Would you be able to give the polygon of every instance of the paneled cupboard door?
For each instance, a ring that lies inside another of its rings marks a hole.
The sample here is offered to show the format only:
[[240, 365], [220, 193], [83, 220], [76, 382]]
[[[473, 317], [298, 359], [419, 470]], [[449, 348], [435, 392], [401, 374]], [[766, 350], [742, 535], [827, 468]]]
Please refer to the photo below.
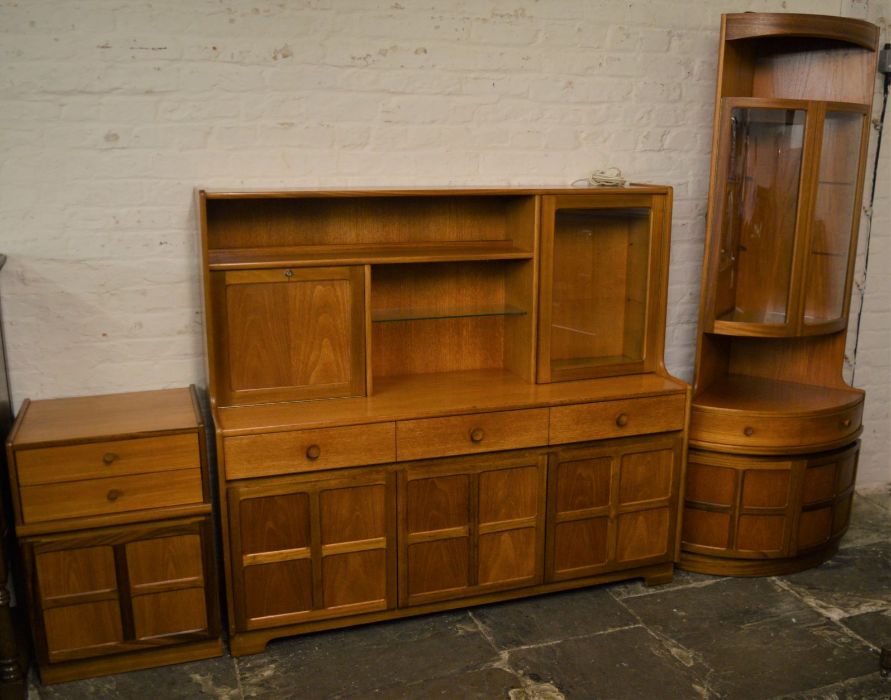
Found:
[[594, 575], [617, 569], [654, 564], [671, 560], [674, 555], [672, 544], [677, 523], [681, 437], [655, 437], [611, 441], [595, 446], [561, 448], [552, 456], [549, 477], [547, 581], [558, 581]]
[[212, 292], [216, 297], [217, 312], [212, 322], [216, 327], [217, 385], [225, 403], [251, 403], [360, 395], [365, 394], [365, 269], [362, 265], [337, 267], [291, 268], [222, 271], [212, 272]]
[[662, 283], [658, 273], [662, 249], [666, 212], [666, 199], [649, 195], [619, 194], [612, 196], [543, 196], [542, 201], [541, 298], [539, 327], [538, 382], [565, 381], [650, 370], [658, 352], [658, 315], [662, 306], [658, 301]]
[[207, 554], [212, 546], [209, 518], [157, 526], [137, 526], [90, 531], [74, 535], [28, 539], [23, 544], [28, 572], [32, 614], [39, 622], [35, 625], [37, 653], [45, 662], [61, 662], [209, 638], [220, 633], [216, 603], [215, 570]]
[[399, 475], [400, 545], [400, 605], [417, 605], [542, 583], [546, 474], [547, 458], [541, 453], [513, 453], [505, 455], [484, 455], [408, 465]]
[[279, 480], [231, 487], [228, 492], [236, 625], [241, 631], [395, 608], [395, 476], [390, 472], [370, 471], [348, 477], [316, 480]]

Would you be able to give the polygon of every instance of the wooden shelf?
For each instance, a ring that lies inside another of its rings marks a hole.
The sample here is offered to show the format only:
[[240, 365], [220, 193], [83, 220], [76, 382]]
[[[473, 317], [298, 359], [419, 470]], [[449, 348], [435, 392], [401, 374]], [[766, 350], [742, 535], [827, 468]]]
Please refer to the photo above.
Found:
[[208, 251], [209, 269], [215, 270], [292, 267], [304, 267], [336, 265], [389, 264], [472, 261], [507, 260], [526, 260], [534, 257], [531, 251], [517, 247], [509, 240], [416, 244], [387, 244], [363, 246], [339, 245], [225, 249], [213, 249]]
[[781, 415], [838, 411], [855, 405], [862, 400], [863, 392], [856, 389], [838, 389], [774, 380], [742, 375], [729, 375], [710, 385], [693, 398], [693, 405], [699, 408], [746, 412], [751, 411]]
[[388, 308], [372, 310], [372, 323], [404, 322], [408, 321], [491, 316], [519, 316], [526, 315], [527, 311], [518, 307], [510, 305], [493, 306], [451, 310], [433, 307], [413, 308]]

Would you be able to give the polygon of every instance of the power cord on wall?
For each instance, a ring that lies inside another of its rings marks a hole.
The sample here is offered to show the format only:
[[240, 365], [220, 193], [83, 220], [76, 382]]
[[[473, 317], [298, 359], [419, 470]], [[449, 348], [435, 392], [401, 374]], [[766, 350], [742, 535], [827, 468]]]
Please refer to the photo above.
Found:
[[575, 180], [570, 184], [574, 187], [621, 187], [628, 181], [624, 178], [620, 169], [616, 167], [611, 167], [604, 170], [595, 170], [586, 177]]
[[864, 264], [861, 280], [856, 284], [859, 297], [859, 301], [856, 330], [851, 360], [851, 382], [853, 386], [857, 365], [857, 354], [859, 346], [861, 323], [869, 264], [873, 209], [882, 142], [882, 137], [891, 80], [891, 43], [886, 43], [880, 53], [878, 71], [884, 74], [882, 106], [878, 122], [874, 124], [878, 134], [872, 173], [872, 179], [869, 202], [864, 208], [867, 218]]

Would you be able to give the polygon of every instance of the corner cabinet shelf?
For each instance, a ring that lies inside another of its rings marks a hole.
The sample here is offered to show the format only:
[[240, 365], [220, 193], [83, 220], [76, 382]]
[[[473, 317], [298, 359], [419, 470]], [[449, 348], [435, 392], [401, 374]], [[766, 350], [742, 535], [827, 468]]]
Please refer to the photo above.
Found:
[[216, 433], [231, 647], [234, 655], [259, 652], [271, 638], [636, 577], [655, 583], [670, 580], [679, 544], [679, 504], [689, 387], [665, 373], [663, 360], [671, 191], [663, 186], [597, 190], [545, 189], [307, 191], [251, 193], [199, 192], [210, 390]]
[[785, 573], [816, 565], [833, 554], [847, 526], [861, 425], [863, 392], [845, 384], [841, 376], [874, 87], [878, 28], [864, 21], [809, 15], [744, 13], [723, 16], [700, 324], [692, 405], [681, 567], [706, 573], [753, 575]]

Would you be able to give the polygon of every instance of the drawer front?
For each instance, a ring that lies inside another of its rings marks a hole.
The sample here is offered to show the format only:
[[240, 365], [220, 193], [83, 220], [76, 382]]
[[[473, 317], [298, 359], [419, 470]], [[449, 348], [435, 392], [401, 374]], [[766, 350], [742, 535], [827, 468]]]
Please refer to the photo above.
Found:
[[139, 474], [74, 482], [25, 486], [20, 489], [23, 518], [24, 522], [31, 523], [85, 516], [119, 513], [129, 511], [190, 504], [203, 502], [201, 471], [196, 468], [171, 471], [160, 474]]
[[401, 421], [397, 422], [397, 454], [400, 461], [546, 445], [548, 433], [548, 408], [534, 409], [473, 414], [436, 418]]
[[390, 422], [364, 425], [230, 437], [224, 439], [225, 470], [228, 479], [234, 479], [319, 470], [342, 467], [385, 463], [395, 461], [395, 424]]
[[100, 478], [122, 475], [198, 468], [200, 464], [198, 436], [194, 433], [33, 449], [24, 449], [16, 452], [17, 473], [19, 484], [24, 486]]
[[550, 409], [550, 445], [642, 434], [680, 430], [684, 429], [685, 411], [685, 395], [652, 397], [559, 406]]
[[863, 403], [834, 413], [814, 416], [751, 416], [726, 414], [692, 409], [690, 438], [698, 442], [716, 443], [747, 448], [781, 448], [785, 447], [815, 449], [854, 439], [861, 426]]

